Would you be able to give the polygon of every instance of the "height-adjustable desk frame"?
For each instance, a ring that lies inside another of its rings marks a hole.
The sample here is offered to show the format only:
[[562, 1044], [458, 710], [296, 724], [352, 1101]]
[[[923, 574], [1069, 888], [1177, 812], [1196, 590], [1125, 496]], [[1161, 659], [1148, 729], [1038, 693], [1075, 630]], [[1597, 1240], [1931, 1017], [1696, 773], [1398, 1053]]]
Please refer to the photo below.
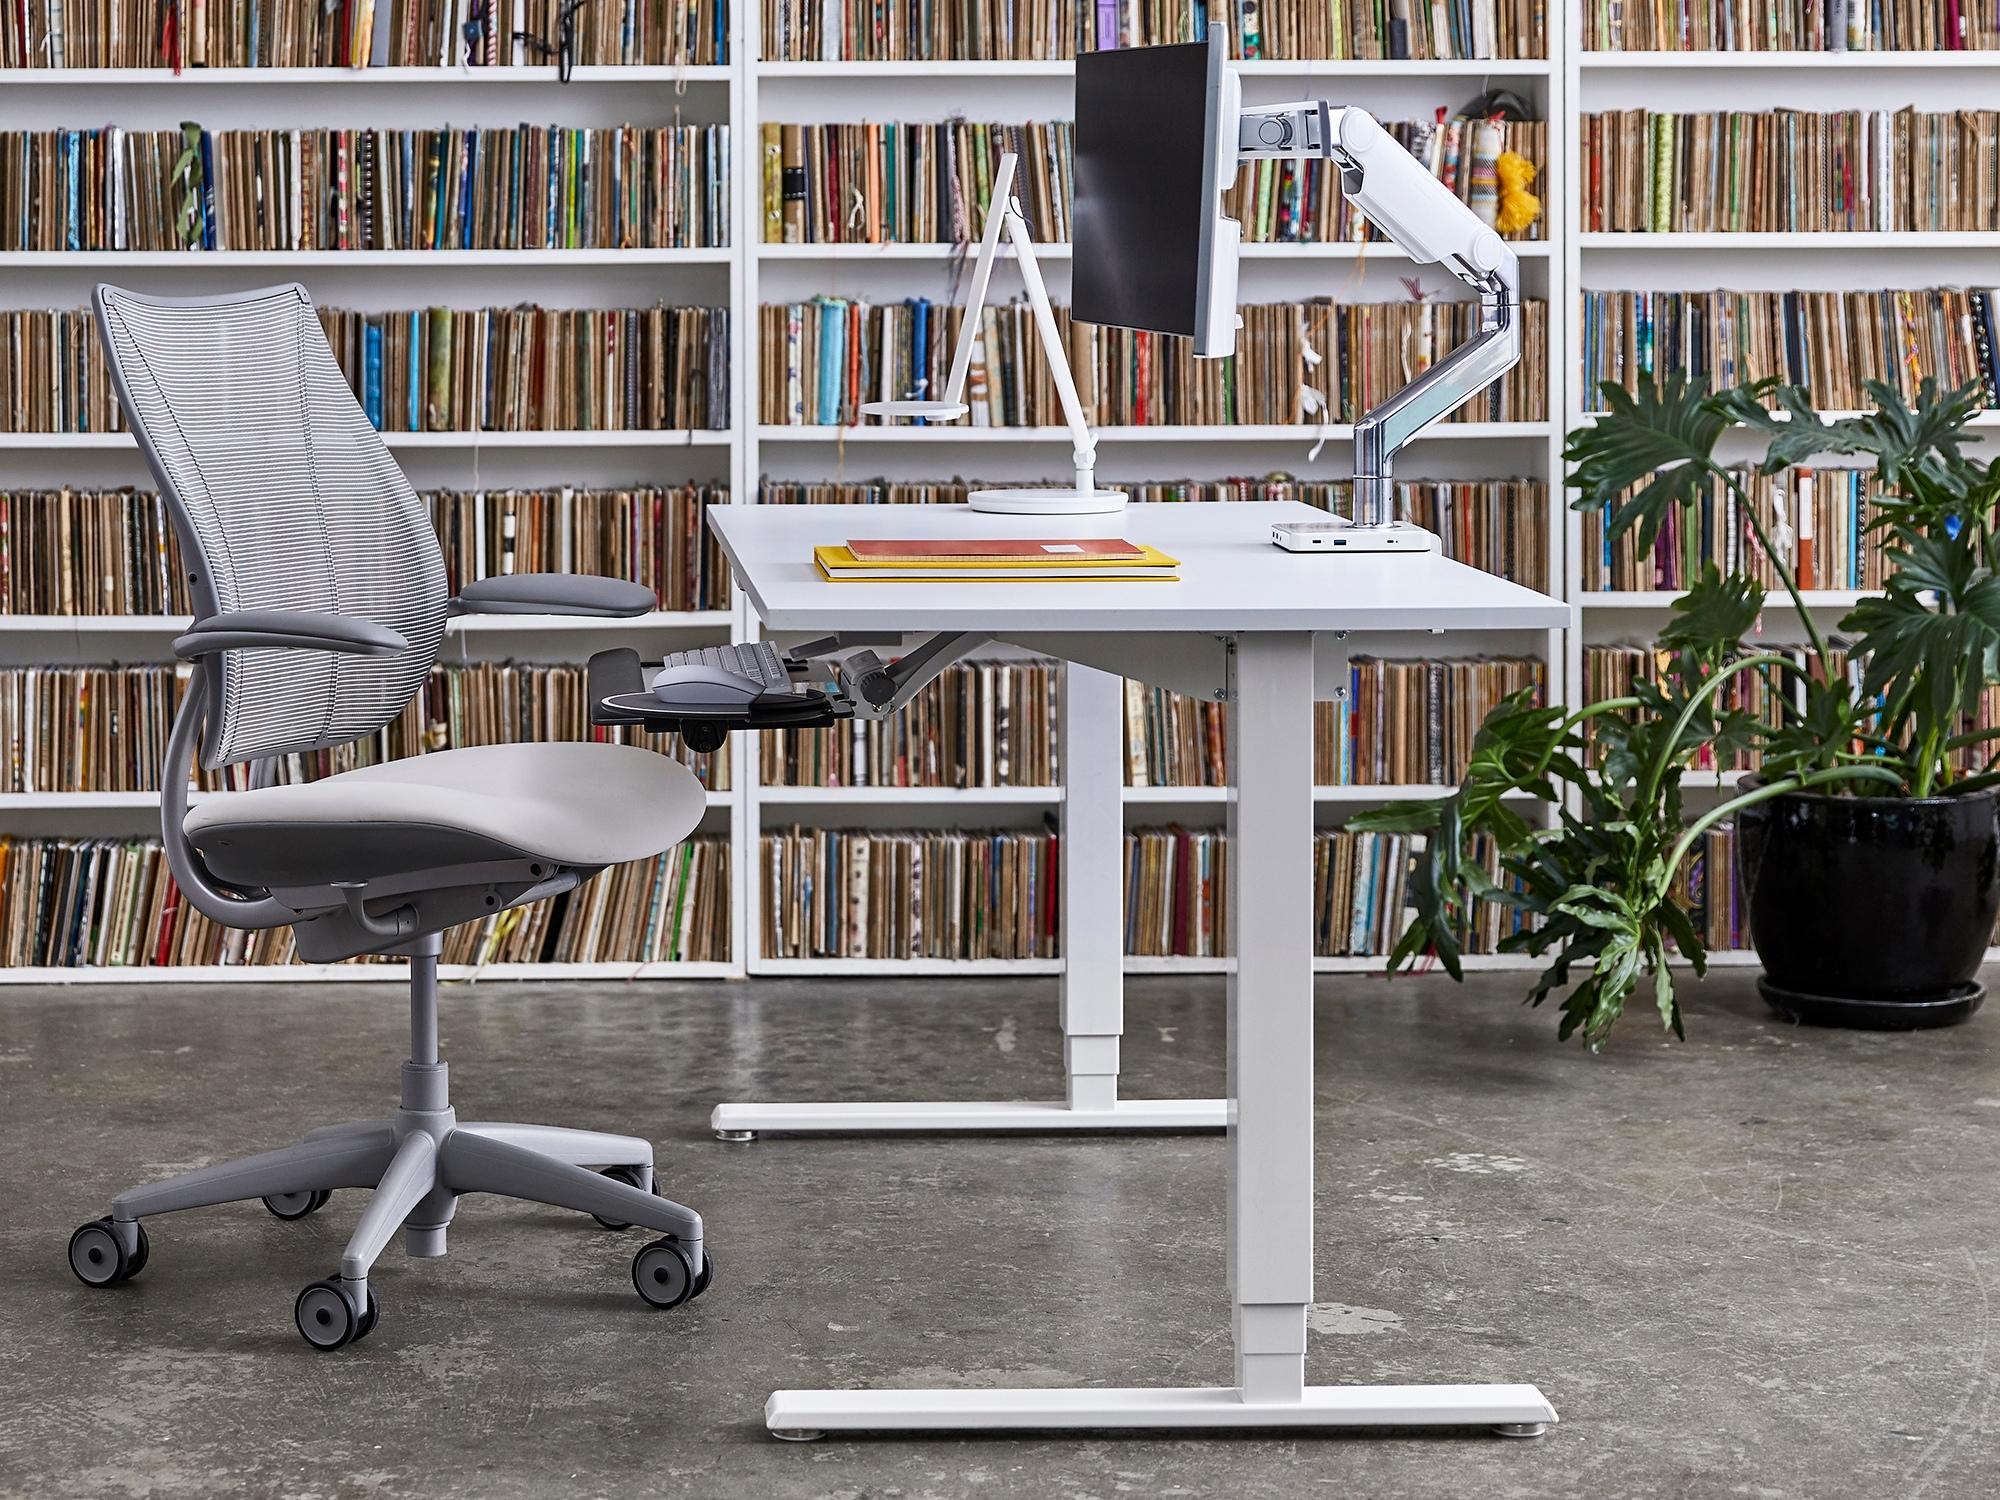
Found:
[[[1072, 662], [1064, 676], [1059, 752], [1066, 786], [1061, 808], [1061, 919], [1064, 965], [1060, 983], [1066, 1098], [1051, 1102], [722, 1103], [710, 1115], [720, 1139], [747, 1143], [759, 1132], [925, 1132], [1159, 1130], [1221, 1128], [1226, 1122], [1224, 1100], [1123, 1100], [1118, 1091], [1123, 1012], [1123, 711], [1116, 677]], [[1482, 313], [1474, 335], [1363, 416], [1355, 427], [1355, 551], [1403, 550], [1410, 527], [1394, 516], [1392, 457], [1420, 431], [1507, 372], [1520, 358], [1519, 265], [1514, 252], [1361, 109], [1311, 101], [1235, 107], [1237, 160], [1312, 156], [1336, 163], [1343, 193], [1418, 263], [1438, 263], [1475, 293]], [[982, 306], [1003, 220], [1019, 255], [1076, 440], [1076, 492], [1095, 491], [1094, 459], [1023, 223], [1008, 207], [1013, 158], [1007, 157], [982, 240], [970, 305]], [[891, 402], [879, 408], [885, 415], [959, 415], [974, 331], [962, 335], [942, 402]], [[918, 648], [902, 677], [910, 692], [978, 642], [961, 641], [940, 661], [936, 641]], [[1324, 563], [1330, 586], [1362, 560], [1348, 557]], [[1045, 517], [1036, 534], [1056, 534], [1066, 520]], [[1198, 695], [1221, 696], [1220, 684], [1209, 682]], [[1345, 695], [1344, 667], [1335, 686]]]
[[[958, 507], [714, 507], [708, 516], [752, 605], [770, 632], [893, 634], [1003, 641], [1069, 662], [1228, 703], [1232, 796], [1226, 811], [1233, 856], [1229, 922], [1239, 954], [1228, 982], [1227, 1201], [1225, 1228], [1235, 1354], [1231, 1383], [1212, 1387], [776, 1391], [765, 1406], [767, 1427], [784, 1436], [855, 1430], [1481, 1426], [1527, 1436], [1556, 1417], [1533, 1385], [1308, 1386], [1305, 1379], [1306, 1315], [1313, 1298], [1314, 1092], [1312, 833], [1313, 699], [1333, 690], [1347, 632], [1472, 629], [1540, 631], [1568, 624], [1567, 605], [1439, 556], [1328, 559], [1280, 552], [1266, 541], [1273, 523], [1316, 518], [1313, 508], [1287, 502], [1137, 505], [1120, 518], [1072, 521], [1075, 536], [1131, 531], [1183, 560], [1178, 583], [824, 583], [810, 560], [812, 546], [861, 537], [947, 537], [963, 533]], [[1116, 801], [1072, 791], [1079, 816]], [[1025, 535], [1046, 534], [1047, 518], [1012, 522]], [[1118, 953], [1092, 955], [1116, 981]]]

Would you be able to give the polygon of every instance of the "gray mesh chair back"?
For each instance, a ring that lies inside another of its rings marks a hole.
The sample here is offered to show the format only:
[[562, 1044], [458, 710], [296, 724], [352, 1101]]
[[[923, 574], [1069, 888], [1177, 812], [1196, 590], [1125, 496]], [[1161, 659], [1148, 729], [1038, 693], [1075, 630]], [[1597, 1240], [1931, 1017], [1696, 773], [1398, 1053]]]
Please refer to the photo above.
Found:
[[202, 760], [208, 766], [335, 746], [373, 732], [397, 716], [426, 679], [444, 631], [448, 590], [442, 556], [424, 507], [354, 398], [332, 355], [306, 289], [294, 285], [209, 297], [155, 298], [100, 284], [93, 295], [96, 317], [119, 400], [173, 517], [198, 616], [252, 609], [314, 610], [366, 618], [402, 633], [411, 649], [396, 657], [378, 658], [292, 650], [235, 650], [207, 658], [212, 718]]

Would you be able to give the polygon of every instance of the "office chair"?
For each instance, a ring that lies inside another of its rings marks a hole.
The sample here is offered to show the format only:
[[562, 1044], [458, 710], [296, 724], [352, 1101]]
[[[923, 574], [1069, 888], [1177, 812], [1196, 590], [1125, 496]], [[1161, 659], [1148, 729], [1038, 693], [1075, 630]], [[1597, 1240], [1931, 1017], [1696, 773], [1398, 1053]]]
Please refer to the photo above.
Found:
[[685, 765], [642, 748], [604, 743], [507, 744], [430, 753], [291, 786], [254, 774], [252, 789], [188, 801], [196, 745], [207, 768], [342, 745], [396, 718], [427, 678], [450, 614], [480, 612], [636, 616], [653, 607], [651, 590], [620, 580], [537, 573], [479, 581], [449, 600], [441, 550], [422, 506], [343, 380], [303, 286], [167, 299], [98, 286], [95, 316], [122, 411], [170, 508], [197, 615], [172, 649], [197, 667], [171, 732], [163, 775], [162, 830], [167, 862], [185, 900], [217, 922], [243, 930], [291, 925], [301, 957], [320, 963], [376, 952], [410, 960], [410, 1058], [402, 1067], [401, 1104], [389, 1117], [313, 1130], [298, 1144], [126, 1191], [70, 1238], [69, 1265], [86, 1285], [113, 1288], [141, 1272], [150, 1254], [142, 1219], [177, 1210], [259, 1198], [281, 1220], [310, 1215], [338, 1188], [374, 1188], [336, 1273], [299, 1293], [294, 1319], [309, 1345], [331, 1351], [368, 1336], [379, 1316], [369, 1270], [400, 1226], [411, 1256], [441, 1256], [459, 1196], [485, 1192], [582, 1211], [614, 1230], [639, 1225], [663, 1235], [637, 1250], [631, 1274], [642, 1299], [672, 1308], [705, 1291], [713, 1274], [697, 1213], [657, 1195], [650, 1142], [634, 1137], [537, 1125], [457, 1122], [437, 1044], [437, 969], [442, 930], [570, 890], [606, 866], [653, 856], [681, 842], [698, 824], [705, 794]]

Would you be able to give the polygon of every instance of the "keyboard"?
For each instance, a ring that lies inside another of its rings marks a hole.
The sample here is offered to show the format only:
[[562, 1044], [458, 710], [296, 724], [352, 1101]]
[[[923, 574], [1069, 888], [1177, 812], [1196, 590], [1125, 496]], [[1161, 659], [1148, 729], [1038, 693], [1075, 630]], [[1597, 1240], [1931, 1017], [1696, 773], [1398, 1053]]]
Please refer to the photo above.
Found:
[[792, 679], [775, 647], [766, 641], [706, 647], [666, 654], [663, 665], [667, 668], [696, 665], [720, 669], [757, 684], [760, 689], [784, 691], [791, 689]]

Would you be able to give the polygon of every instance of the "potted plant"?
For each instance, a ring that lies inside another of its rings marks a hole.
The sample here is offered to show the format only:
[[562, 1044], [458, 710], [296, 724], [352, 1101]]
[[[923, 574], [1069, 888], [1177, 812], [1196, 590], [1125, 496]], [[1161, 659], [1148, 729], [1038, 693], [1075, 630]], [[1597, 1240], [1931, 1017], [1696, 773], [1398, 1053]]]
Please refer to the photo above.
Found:
[[[1816, 413], [1806, 390], [1767, 380], [1715, 392], [1675, 375], [1632, 393], [1607, 383], [1604, 414], [1569, 438], [1573, 508], [1607, 511], [1610, 538], [1633, 532], [1643, 553], [1675, 507], [1691, 507], [1710, 484], [1734, 492], [1755, 543], [1795, 611], [1806, 642], [1797, 652], [1744, 646], [1767, 601], [1763, 583], [1710, 567], [1677, 602], [1658, 642], [1667, 669], [1623, 696], [1569, 710], [1516, 693], [1486, 716], [1460, 786], [1442, 800], [1390, 805], [1355, 820], [1363, 828], [1428, 834], [1410, 877], [1412, 919], [1388, 961], [1391, 972], [1430, 952], [1455, 979], [1461, 975], [1459, 931], [1474, 899], [1506, 902], [1527, 920], [1501, 947], [1548, 960], [1526, 999], [1562, 994], [1560, 1035], [1601, 1047], [1634, 991], [1646, 983], [1664, 1025], [1683, 1034], [1671, 955], [1704, 973], [1705, 943], [1676, 897], [1676, 877], [1708, 828], [1735, 820], [1741, 879], [1766, 998], [1780, 1013], [1811, 1022], [1908, 1027], [1963, 1020], [1984, 996], [1974, 977], [2000, 905], [2000, 834], [1996, 834], [2000, 729], [1977, 724], [1983, 689], [2000, 680], [2000, 479], [1961, 447], [1976, 388], [1944, 393], [1928, 378], [1910, 405], [1890, 386], [1870, 382], [1874, 411], [1829, 422]], [[1866, 526], [1884, 537], [1890, 569], [1884, 593], [1861, 600], [1838, 624], [1848, 648], [1831, 646], [1800, 594], [1788, 535], [1761, 516], [1740, 476], [1714, 457], [1721, 435], [1741, 425], [1769, 439], [1760, 470], [1773, 475], [1820, 454], [1872, 458], [1879, 478]], [[1723, 763], [1738, 750], [1758, 751], [1762, 768], [1693, 819], [1683, 805], [1682, 776], [1704, 745]], [[1731, 702], [1753, 675], [1780, 709], [1762, 718]], [[1524, 791], [1559, 807], [1553, 825], [1530, 822], [1506, 800]]]

